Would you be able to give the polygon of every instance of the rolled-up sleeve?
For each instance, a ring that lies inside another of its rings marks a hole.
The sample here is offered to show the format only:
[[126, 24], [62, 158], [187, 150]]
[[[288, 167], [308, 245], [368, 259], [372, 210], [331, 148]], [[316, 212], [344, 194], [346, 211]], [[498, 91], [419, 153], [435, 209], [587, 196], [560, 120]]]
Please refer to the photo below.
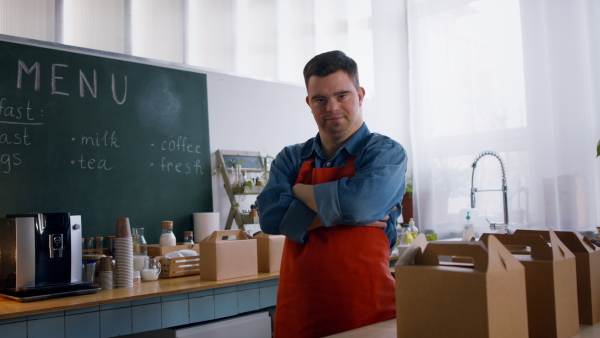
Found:
[[[325, 226], [333, 226], [339, 224], [356, 225], [360, 226], [369, 224], [375, 221], [380, 220], [389, 215], [397, 216], [401, 207], [400, 204], [405, 191], [405, 176], [407, 165], [407, 157], [404, 148], [396, 142], [383, 136], [380, 141], [369, 144], [355, 162], [356, 174], [350, 179], [345, 178], [337, 181], [314, 185], [314, 193], [319, 215]], [[394, 224], [396, 219], [392, 219], [388, 224]], [[393, 207], [397, 207], [396, 211], [392, 213]]]
[[307, 228], [317, 214], [309, 208], [303, 203], [293, 197], [292, 188], [296, 181], [301, 163], [299, 154], [295, 153], [299, 150], [291, 147], [287, 147], [276, 157], [271, 166], [269, 181], [257, 199], [260, 216], [260, 226], [262, 231], [268, 234], [282, 234], [299, 244], [304, 244], [307, 234]]

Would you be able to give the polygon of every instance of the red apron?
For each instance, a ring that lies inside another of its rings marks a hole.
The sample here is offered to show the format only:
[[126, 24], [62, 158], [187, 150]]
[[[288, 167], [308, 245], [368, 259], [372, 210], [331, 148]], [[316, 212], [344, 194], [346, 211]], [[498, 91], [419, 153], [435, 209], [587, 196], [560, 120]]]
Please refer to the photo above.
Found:
[[[308, 239], [304, 245], [299, 245], [286, 238], [283, 252], [276, 309], [274, 337], [321, 337], [349, 330], [393, 318], [396, 314], [395, 303], [395, 283], [389, 268], [389, 240], [381, 228], [343, 225], [331, 227], [320, 227], [309, 232]], [[314, 169], [314, 158], [303, 163], [296, 183], [317, 184], [353, 177], [355, 173], [354, 157], [350, 157], [344, 167]]]

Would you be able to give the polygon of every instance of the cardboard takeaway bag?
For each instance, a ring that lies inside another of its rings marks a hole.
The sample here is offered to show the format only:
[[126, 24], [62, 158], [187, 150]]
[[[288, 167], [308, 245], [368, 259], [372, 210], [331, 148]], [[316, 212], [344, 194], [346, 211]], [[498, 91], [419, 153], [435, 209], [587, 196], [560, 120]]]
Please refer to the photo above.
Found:
[[[549, 244], [540, 235], [520, 235], [514, 234], [492, 235], [509, 248], [513, 246], [525, 246], [529, 248], [530, 254], [513, 254], [525, 266], [526, 280], [527, 302], [529, 333], [530, 337], [548, 338], [553, 337], [561, 338], [566, 337], [571, 337], [579, 332], [579, 322], [577, 298], [576, 264], [574, 255], [558, 238], [554, 232], [549, 230]], [[491, 242], [492, 236], [484, 233], [480, 240], [487, 244]]]
[[[555, 231], [555, 233], [562, 243], [575, 255], [576, 263], [577, 289], [578, 298], [579, 324], [593, 325], [600, 322], [600, 248], [596, 247], [588, 238], [575, 231]], [[529, 234], [534, 234], [541, 235], [546, 241], [550, 241], [549, 231], [527, 230], [516, 230], [514, 235]]]
[[[219, 280], [249, 276], [258, 274], [257, 261], [257, 249], [256, 240], [242, 230], [228, 230], [224, 231], [215, 231], [209, 236], [200, 242], [201, 272], [201, 279], [210, 280]], [[236, 236], [234, 240], [224, 240], [223, 237]]]
[[[395, 265], [397, 321], [397, 337], [527, 337], [528, 333], [524, 267], [495, 238], [490, 238], [488, 249], [480, 242], [444, 242], [422, 243], [426, 238], [419, 236]], [[454, 263], [440, 263], [439, 256], [470, 257], [474, 264]], [[411, 265], [411, 254], [415, 258]]]
[[282, 258], [283, 247], [285, 240], [285, 236], [281, 235], [271, 235], [261, 232], [259, 232], [253, 236], [257, 241], [258, 267], [258, 272], [279, 272]]

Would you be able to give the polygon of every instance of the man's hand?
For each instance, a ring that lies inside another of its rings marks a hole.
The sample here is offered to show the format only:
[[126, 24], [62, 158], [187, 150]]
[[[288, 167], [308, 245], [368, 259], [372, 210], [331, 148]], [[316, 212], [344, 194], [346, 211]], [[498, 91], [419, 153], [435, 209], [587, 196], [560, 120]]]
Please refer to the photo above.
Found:
[[[387, 216], [380, 220], [367, 225], [366, 226], [381, 228], [385, 228], [387, 225], [386, 221], [390, 219], [390, 217], [388, 214]], [[397, 210], [397, 206], [392, 209], [392, 212], [396, 210]]]

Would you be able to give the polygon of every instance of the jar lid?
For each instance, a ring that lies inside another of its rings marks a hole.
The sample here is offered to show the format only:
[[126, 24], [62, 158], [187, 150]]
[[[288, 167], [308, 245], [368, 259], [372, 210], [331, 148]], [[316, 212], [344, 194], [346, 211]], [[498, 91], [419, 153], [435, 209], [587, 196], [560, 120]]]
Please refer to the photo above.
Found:
[[193, 236], [193, 231], [184, 231], [184, 236], [189, 237]]
[[162, 221], [162, 229], [172, 229], [173, 227], [173, 221]]

